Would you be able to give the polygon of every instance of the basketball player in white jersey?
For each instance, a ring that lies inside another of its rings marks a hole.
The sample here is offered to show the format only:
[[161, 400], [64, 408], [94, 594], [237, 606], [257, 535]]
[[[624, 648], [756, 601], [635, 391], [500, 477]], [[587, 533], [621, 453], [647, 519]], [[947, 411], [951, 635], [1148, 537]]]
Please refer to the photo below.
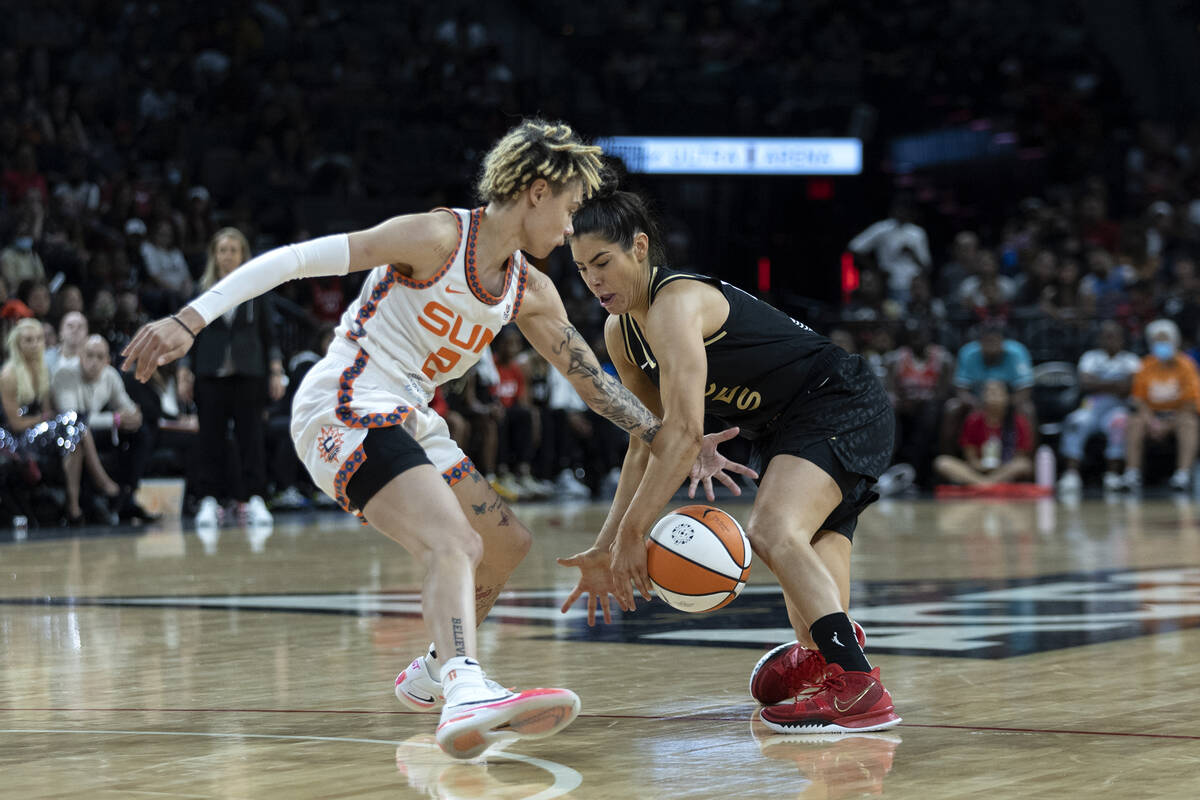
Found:
[[[651, 446], [660, 421], [614, 378], [606, 374], [568, 318], [552, 281], [527, 265], [522, 250], [543, 258], [572, 234], [571, 216], [600, 183], [600, 148], [582, 144], [567, 125], [530, 120], [509, 131], [486, 156], [477, 190], [487, 206], [472, 211], [444, 209], [393, 218], [369, 230], [329, 236], [272, 250], [250, 261], [173, 315], [144, 326], [124, 350], [125, 368], [145, 382], [156, 368], [185, 354], [198, 331], [224, 312], [290, 279], [372, 269], [358, 299], [347, 309], [326, 356], [308, 373], [294, 397], [292, 432], [299, 455], [321, 489], [407, 549], [426, 567], [421, 608], [435, 644], [396, 679], [396, 696], [412, 708], [431, 709], [445, 697], [437, 740], [450, 755], [470, 759], [501, 738], [549, 736], [567, 726], [579, 712], [579, 697], [565, 688], [511, 692], [486, 678], [476, 658], [476, 621], [487, 614], [507, 579], [529, 549], [531, 538], [449, 435], [445, 421], [428, 407], [436, 386], [463, 375], [502, 326], [514, 319], [533, 347], [566, 376], [590, 407]], [[702, 459], [705, 474], [725, 479], [715, 442], [729, 437], [727, 433], [711, 439]]]

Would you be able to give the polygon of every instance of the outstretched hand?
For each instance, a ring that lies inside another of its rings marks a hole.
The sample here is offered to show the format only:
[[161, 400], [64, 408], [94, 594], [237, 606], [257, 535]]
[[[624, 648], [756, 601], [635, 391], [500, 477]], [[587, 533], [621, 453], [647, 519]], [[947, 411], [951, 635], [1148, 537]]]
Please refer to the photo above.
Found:
[[[557, 562], [560, 566], [580, 568], [581, 574], [578, 583], [561, 607], [560, 611], [565, 614], [582, 594], [587, 593], [588, 626], [594, 626], [597, 606], [601, 608], [604, 622], [610, 625], [612, 621], [609, 600], [610, 594], [616, 596], [610, 554], [606, 551], [594, 547], [567, 558], [558, 558]], [[633, 610], [626, 607], [619, 597], [617, 601], [623, 610]]]
[[611, 569], [614, 585], [613, 593], [624, 610], [633, 611], [636, 606], [634, 587], [640, 592], [645, 600], [650, 601], [652, 597], [652, 585], [649, 578], [647, 560], [647, 541], [642, 535], [635, 538], [618, 535], [611, 556]]
[[741, 488], [728, 473], [732, 472], [747, 476], [752, 479], [757, 479], [758, 473], [746, 466], [725, 458], [717, 451], [717, 445], [734, 438], [739, 434], [740, 428], [735, 426], [720, 432], [704, 435], [701, 448], [691, 469], [688, 497], [694, 499], [697, 485], [703, 481], [706, 498], [710, 501], [716, 500], [711, 481], [714, 477], [732, 491], [735, 496], [740, 496]]
[[194, 336], [182, 321], [177, 317], [165, 317], [141, 327], [130, 342], [121, 352], [123, 358], [122, 371], [129, 372], [136, 364], [135, 379], [144, 383], [151, 377], [157, 368], [181, 357], [189, 350], [194, 341]]

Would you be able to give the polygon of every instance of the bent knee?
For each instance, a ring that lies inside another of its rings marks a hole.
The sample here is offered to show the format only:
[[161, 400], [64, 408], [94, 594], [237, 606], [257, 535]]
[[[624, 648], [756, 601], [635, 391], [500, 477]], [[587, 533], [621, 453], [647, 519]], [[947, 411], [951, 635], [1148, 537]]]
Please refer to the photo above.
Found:
[[431, 543], [426, 557], [432, 561], [455, 558], [465, 557], [473, 567], [477, 566], [482, 559], [484, 550], [482, 537], [475, 531], [468, 526], [448, 530], [435, 542]]

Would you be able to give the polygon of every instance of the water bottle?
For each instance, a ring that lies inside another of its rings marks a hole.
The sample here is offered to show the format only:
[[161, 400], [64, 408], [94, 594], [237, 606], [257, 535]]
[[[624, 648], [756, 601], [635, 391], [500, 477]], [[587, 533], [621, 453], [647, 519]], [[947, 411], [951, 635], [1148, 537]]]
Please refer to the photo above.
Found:
[[28, 520], [26, 516], [20, 515], [12, 517], [13, 536], [15, 541], [23, 541], [27, 538], [28, 532]]
[[1053, 488], [1055, 482], [1056, 462], [1053, 449], [1049, 445], [1043, 444], [1037, 448], [1035, 459], [1035, 480], [1038, 486], [1046, 488]]

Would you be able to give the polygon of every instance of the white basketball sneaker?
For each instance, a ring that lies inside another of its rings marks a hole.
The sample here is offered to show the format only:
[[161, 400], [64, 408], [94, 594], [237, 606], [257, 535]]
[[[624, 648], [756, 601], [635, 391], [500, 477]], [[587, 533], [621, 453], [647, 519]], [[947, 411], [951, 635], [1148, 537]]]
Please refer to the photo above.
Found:
[[426, 654], [418, 657], [403, 671], [395, 679], [395, 695], [402, 704], [416, 711], [428, 711], [437, 707], [443, 699], [441, 683], [434, 677], [437, 671], [435, 646], [431, 643]]
[[463, 656], [448, 660], [442, 669], [443, 687], [446, 701], [436, 733], [438, 744], [445, 752], [455, 758], [468, 759], [478, 756], [493, 744], [509, 742], [516, 739], [549, 737], [569, 725], [579, 713], [580, 701], [577, 695], [566, 689], [544, 688], [515, 692], [504, 689], [486, 679], [477, 661]]

